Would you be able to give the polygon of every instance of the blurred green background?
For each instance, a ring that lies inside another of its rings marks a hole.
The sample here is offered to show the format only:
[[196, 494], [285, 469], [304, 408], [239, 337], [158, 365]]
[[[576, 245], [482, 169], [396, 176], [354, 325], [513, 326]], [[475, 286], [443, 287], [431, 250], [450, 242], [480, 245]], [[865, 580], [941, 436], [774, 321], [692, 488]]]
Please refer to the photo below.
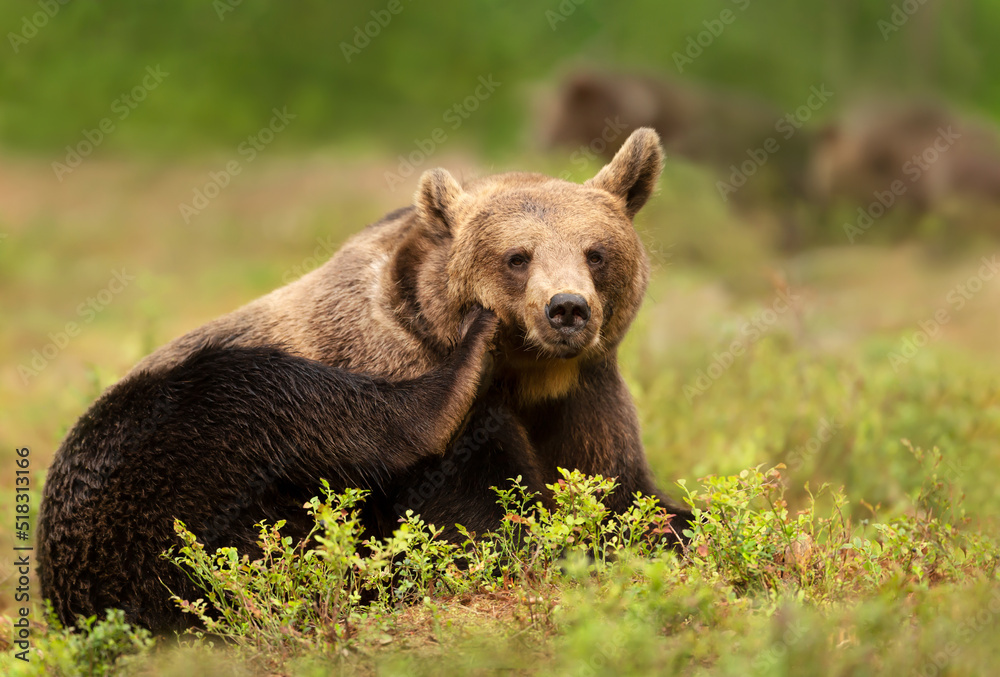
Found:
[[[463, 124], [456, 137], [494, 155], [524, 147], [522, 132], [530, 122], [529, 87], [550, 80], [569, 61], [650, 68], [675, 74], [674, 54], [724, 10], [733, 10], [739, 18], [685, 70], [683, 75], [760, 92], [783, 107], [798, 106], [809, 87], [823, 82], [838, 92], [863, 88], [934, 89], [967, 108], [1000, 114], [1000, 49], [992, 33], [1000, 20], [1000, 4], [989, 0], [926, 0], [899, 30], [884, 36], [878, 22], [891, 20], [893, 3], [861, 0], [664, 2], [648, 0], [620, 3], [568, 0], [541, 2], [485, 0], [428, 5], [410, 0], [399, 0], [400, 12], [392, 15], [385, 0], [347, 3], [183, 0], [164, 2], [111, 0], [103, 3], [68, 2], [25, 43], [6, 44], [0, 78], [0, 140], [9, 150], [51, 152], [78, 141], [81, 131], [107, 115], [114, 100], [140, 83], [146, 67], [158, 65], [171, 74], [102, 146], [99, 153], [132, 152], [175, 154], [230, 147], [261, 127], [275, 105], [300, 116], [279, 142], [309, 148], [321, 143], [397, 151], [440, 124], [443, 111], [470, 94], [479, 76], [492, 73], [502, 85], [489, 103]], [[40, 3], [18, 0], [0, 6], [0, 23], [6, 32], [25, 36], [24, 19], [42, 10]], [[348, 62], [342, 44], [365, 44], [355, 32], [374, 20], [372, 11], [386, 23]]]

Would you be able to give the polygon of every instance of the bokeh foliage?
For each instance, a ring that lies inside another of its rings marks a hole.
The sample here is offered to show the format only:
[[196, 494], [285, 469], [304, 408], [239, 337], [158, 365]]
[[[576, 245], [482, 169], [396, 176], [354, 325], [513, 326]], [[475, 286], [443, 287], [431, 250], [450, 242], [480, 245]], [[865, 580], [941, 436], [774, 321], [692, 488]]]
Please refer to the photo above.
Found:
[[[674, 56], [726, 9], [736, 17], [684, 70], [684, 75], [757, 92], [788, 108], [799, 105], [811, 86], [824, 83], [839, 93], [880, 88], [933, 89], [967, 108], [1000, 115], [1000, 82], [989, 76], [1000, 68], [1000, 48], [989, 32], [1000, 20], [1000, 4], [991, 0], [927, 1], [895, 32], [883, 30], [893, 11], [890, 3], [837, 0], [755, 2], [746, 0], [595, 2], [482, 0], [431, 5], [399, 0], [399, 14], [388, 13], [389, 0], [332, 3], [310, 0], [294, 3], [237, 0], [175, 0], [168, 2], [111, 0], [100, 3], [69, 2], [22, 45], [5, 44], [0, 79], [0, 142], [9, 147], [51, 151], [78, 140], [81, 131], [107, 116], [112, 101], [138, 84], [146, 67], [158, 64], [171, 74], [161, 90], [149, 96], [102, 151], [130, 148], [162, 153], [231, 146], [262, 126], [274, 106], [286, 106], [300, 117], [281, 143], [399, 147], [441, 125], [442, 112], [471, 93], [479, 76], [491, 74], [503, 84], [493, 99], [460, 130], [462, 137], [493, 153], [524, 143], [521, 132], [530, 123], [532, 85], [551, 82], [569, 63], [629, 66], [677, 74]], [[0, 5], [0, 22], [8, 44], [11, 32], [24, 35], [24, 21], [41, 10], [37, 3], [20, 1]], [[387, 24], [347, 61], [342, 43], [352, 44], [374, 12]]]

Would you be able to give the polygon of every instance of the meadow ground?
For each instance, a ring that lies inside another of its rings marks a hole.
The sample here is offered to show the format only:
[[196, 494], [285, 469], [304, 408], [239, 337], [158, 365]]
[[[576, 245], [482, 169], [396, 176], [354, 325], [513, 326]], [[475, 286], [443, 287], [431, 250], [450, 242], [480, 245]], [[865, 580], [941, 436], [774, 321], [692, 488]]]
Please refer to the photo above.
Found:
[[[785, 256], [768, 244], [773, 225], [765, 216], [735, 216], [719, 207], [709, 180], [690, 168], [669, 165], [660, 190], [638, 220], [655, 269], [645, 307], [621, 351], [622, 368], [641, 413], [647, 453], [662, 487], [691, 498], [707, 517], [691, 551], [681, 556], [629, 547], [617, 558], [562, 563], [515, 552], [504, 575], [455, 569], [456, 553], [438, 553], [417, 538], [409, 601], [361, 608], [346, 599], [340, 610], [219, 628], [223, 640], [148, 641], [112, 620], [85, 638], [39, 624], [32, 629], [30, 663], [3, 657], [5, 674], [133, 672], [140, 674], [325, 674], [329, 669], [393, 674], [647, 674], [987, 674], [999, 659], [1000, 593], [995, 542], [1000, 506], [1000, 296], [999, 241], [969, 233], [956, 234], [939, 218], [901, 224], [919, 237], [899, 237], [900, 223], [884, 219], [850, 245], [835, 219], [825, 226], [824, 244]], [[59, 182], [43, 160], [8, 158], [0, 165], [0, 344], [0, 424], [5, 434], [0, 456], [0, 611], [5, 649], [15, 616], [14, 513], [15, 449], [30, 448], [34, 510], [47, 466], [64, 433], [95, 397], [153, 348], [288, 281], [324, 261], [349, 234], [410, 199], [416, 176], [391, 190], [379, 161], [316, 155], [259, 159], [186, 223], [179, 210], [220, 161], [170, 165], [91, 160]], [[572, 499], [581, 501], [543, 524], [526, 524], [541, 552], [559, 552], [599, 514], [585, 486]], [[335, 576], [325, 582], [275, 582], [290, 598], [333, 589]], [[477, 163], [468, 157], [442, 156], [435, 163], [473, 173]], [[550, 161], [536, 158], [518, 168], [560, 171]], [[32, 618], [44, 619], [32, 573]], [[255, 585], [230, 572], [240, 590]]]

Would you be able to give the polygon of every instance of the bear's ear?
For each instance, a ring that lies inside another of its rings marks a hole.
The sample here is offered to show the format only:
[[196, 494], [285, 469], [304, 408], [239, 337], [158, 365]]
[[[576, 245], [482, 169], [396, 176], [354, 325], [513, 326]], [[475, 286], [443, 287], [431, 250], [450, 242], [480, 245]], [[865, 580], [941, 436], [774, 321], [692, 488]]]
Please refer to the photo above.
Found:
[[663, 153], [661, 148], [659, 135], [651, 128], [639, 128], [632, 133], [611, 161], [596, 176], [585, 183], [586, 186], [602, 189], [623, 200], [628, 217], [632, 218], [646, 202], [655, 187], [663, 165]]
[[424, 224], [430, 229], [431, 234], [442, 237], [447, 237], [453, 233], [454, 223], [454, 213], [453, 208], [458, 199], [463, 194], [463, 189], [448, 171], [442, 168], [425, 171], [421, 177], [414, 199], [415, 207]]

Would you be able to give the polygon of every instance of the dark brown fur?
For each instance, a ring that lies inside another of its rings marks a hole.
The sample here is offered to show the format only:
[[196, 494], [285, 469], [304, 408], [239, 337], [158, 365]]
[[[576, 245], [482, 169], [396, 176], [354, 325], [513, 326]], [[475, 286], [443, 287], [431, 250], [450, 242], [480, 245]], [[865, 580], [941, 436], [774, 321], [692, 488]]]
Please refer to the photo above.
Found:
[[210, 550], [231, 545], [243, 552], [256, 553], [257, 521], [289, 520], [285, 533], [300, 538], [307, 534], [309, 519], [302, 506], [310, 497], [320, 495], [320, 479], [327, 479], [337, 492], [355, 486], [373, 491], [364, 507], [364, 523], [373, 534], [392, 509], [381, 490], [398, 482], [420, 461], [443, 454], [469, 411], [489, 363], [485, 353], [496, 328], [496, 317], [480, 310], [474, 311], [468, 336], [438, 368], [416, 379], [394, 383], [334, 368], [270, 347], [202, 347], [170, 368], [132, 374], [107, 391], [69, 432], [48, 474], [40, 516], [39, 571], [42, 592], [64, 623], [111, 608], [123, 608], [129, 621], [160, 631], [183, 627], [188, 619], [170, 602], [167, 588], [191, 601], [201, 595], [179, 568], [160, 555], [178, 542], [173, 531], [174, 518], [182, 520]]
[[[469, 412], [464, 433], [438, 456], [421, 444], [391, 471], [378, 476], [346, 471], [352, 462], [373, 462], [372, 452], [390, 459], [412, 426], [390, 401], [371, 433], [362, 425], [354, 429], [363, 441], [358, 458], [335, 452], [293, 481], [295, 501], [312, 490], [320, 476], [373, 488], [369, 526], [376, 537], [390, 534], [403, 510], [413, 509], [454, 537], [456, 522], [479, 534], [498, 525], [502, 517], [492, 489], [519, 475], [530, 489], [546, 496], [545, 484], [558, 480], [557, 466], [617, 477], [621, 487], [609, 499], [614, 510], [626, 510], [635, 491], [659, 496], [643, 451], [635, 409], [617, 368], [617, 348], [639, 309], [648, 279], [648, 262], [631, 220], [652, 193], [661, 169], [662, 153], [656, 132], [642, 128], [633, 133], [609, 165], [583, 186], [536, 174], [512, 173], [487, 177], [462, 186], [444, 169], [424, 173], [412, 208], [396, 212], [355, 236], [325, 265], [301, 279], [176, 340], [145, 359], [116, 389], [140, 382], [146, 390], [177, 381], [207, 345], [234, 350], [281, 344], [289, 360], [305, 358], [323, 365], [376, 379], [440, 378], [438, 369], [447, 369], [463, 316], [479, 304], [499, 317], [493, 383], [468, 403], [460, 393], [447, 401]], [[97, 560], [82, 559], [81, 539], [96, 536], [75, 517], [80, 470], [107, 447], [125, 453], [122, 440], [101, 441], [114, 420], [134, 426], [144, 413], [134, 407], [94, 423], [92, 411], [69, 436], [54, 465], [44, 509], [43, 593], [81, 602], [63, 602], [62, 613], [92, 613], [98, 604], [116, 601], [91, 590], [81, 599], [71, 591], [74, 580], [93, 581], [104, 575]], [[304, 420], [298, 425], [288, 408], [287, 435], [318, 434], [317, 403], [281, 396], [283, 362], [271, 370], [277, 390], [233, 410], [227, 402], [206, 403], [184, 430], [192, 436], [212, 420], [235, 426], [258, 407], [302, 407]], [[196, 454], [202, 465], [231, 457], [247, 459], [223, 470], [226, 478], [280, 462], [282, 451], [239, 437], [197, 450], [179, 445], [161, 472], [186, 477], [185, 454]], [[588, 303], [590, 322], [577, 333], [559, 332], [547, 317], [546, 305], [558, 294], [576, 294]], [[153, 592], [152, 571], [116, 568], [112, 557], [110, 577], [127, 575], [135, 589], [130, 604]], [[141, 519], [143, 502], [155, 503], [174, 487], [162, 482], [138, 494], [126, 520]], [[445, 437], [455, 423], [454, 416], [425, 403], [430, 423]], [[343, 431], [336, 418], [347, 403], [332, 392], [325, 424], [337, 439]], [[269, 494], [253, 516], [277, 516], [288, 504]], [[139, 445], [147, 451], [175, 443], [158, 433]], [[113, 389], [94, 408], [125, 405]], [[360, 387], [363, 397], [378, 397], [385, 384]], [[129, 532], [111, 532], [106, 548], [117, 547]], [[127, 481], [138, 487], [140, 465], [131, 464]], [[663, 499], [663, 504], [686, 521], [691, 514]], [[475, 379], [451, 377], [456, 388], [471, 387]], [[175, 504], [150, 509], [165, 520]], [[394, 435], [370, 446], [392, 423]], [[201, 505], [211, 494], [207, 487], [192, 500]], [[123, 520], [118, 506], [103, 509]], [[88, 482], [82, 483], [105, 489], [106, 481]]]

